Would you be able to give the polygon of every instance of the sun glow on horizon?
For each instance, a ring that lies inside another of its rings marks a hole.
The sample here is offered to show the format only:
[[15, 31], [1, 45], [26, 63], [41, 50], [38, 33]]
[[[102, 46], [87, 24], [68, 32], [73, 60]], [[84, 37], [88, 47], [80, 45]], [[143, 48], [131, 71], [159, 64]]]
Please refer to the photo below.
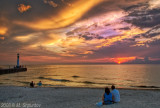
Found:
[[121, 64], [121, 62], [119, 61], [116, 63]]
[[119, 58], [112, 58], [112, 59], [115, 63], [120, 64], [130, 61], [134, 60], [136, 57], [123, 57]]

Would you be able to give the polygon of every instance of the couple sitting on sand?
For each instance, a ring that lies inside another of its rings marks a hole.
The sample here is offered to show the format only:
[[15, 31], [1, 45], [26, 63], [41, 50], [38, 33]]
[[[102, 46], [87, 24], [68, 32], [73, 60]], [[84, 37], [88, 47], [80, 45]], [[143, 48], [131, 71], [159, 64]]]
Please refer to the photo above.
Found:
[[107, 87], [105, 88], [105, 92], [102, 97], [102, 102], [97, 103], [97, 106], [107, 105], [120, 102], [120, 95], [118, 90], [114, 88], [116, 87], [113, 85], [111, 86], [112, 92], [109, 91], [111, 90]]

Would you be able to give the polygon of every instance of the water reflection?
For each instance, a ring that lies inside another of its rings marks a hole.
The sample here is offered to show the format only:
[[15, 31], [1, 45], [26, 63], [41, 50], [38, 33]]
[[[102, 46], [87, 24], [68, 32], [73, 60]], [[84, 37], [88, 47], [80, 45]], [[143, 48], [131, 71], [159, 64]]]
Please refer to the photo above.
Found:
[[110, 86], [114, 84], [119, 87], [129, 88], [132, 87], [142, 87], [146, 86], [150, 87], [154, 86], [156, 87], [160, 87], [159, 81], [160, 82], [159, 76], [160, 78], [160, 65], [149, 65], [145, 64], [147, 65], [42, 65], [26, 66], [28, 67], [28, 71], [27, 72], [23, 72], [11, 74], [5, 74], [0, 76], [0, 79], [1, 85], [9, 85], [24, 86], [28, 86], [29, 81], [33, 81], [37, 83], [40, 81], [46, 86], [61, 86], [82, 87], [101, 87]]

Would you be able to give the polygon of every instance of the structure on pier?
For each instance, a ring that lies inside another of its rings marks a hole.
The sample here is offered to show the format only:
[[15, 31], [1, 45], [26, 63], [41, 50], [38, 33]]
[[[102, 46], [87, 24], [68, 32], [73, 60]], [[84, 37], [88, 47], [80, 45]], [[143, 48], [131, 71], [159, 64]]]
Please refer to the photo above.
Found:
[[19, 53], [17, 53], [17, 66], [15, 67], [19, 68]]
[[19, 63], [19, 55], [21, 54], [17, 53], [17, 65], [13, 67], [15, 68], [10, 68], [10, 67], [9, 65], [9, 69], [0, 69], [0, 75], [3, 74], [7, 74], [11, 73], [22, 72], [27, 71], [27, 70], [26, 66], [21, 66]]

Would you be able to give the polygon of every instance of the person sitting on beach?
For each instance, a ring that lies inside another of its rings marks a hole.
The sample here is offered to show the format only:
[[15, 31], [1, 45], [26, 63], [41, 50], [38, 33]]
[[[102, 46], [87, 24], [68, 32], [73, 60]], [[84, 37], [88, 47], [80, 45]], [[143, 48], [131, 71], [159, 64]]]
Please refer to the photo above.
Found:
[[113, 102], [116, 103], [120, 102], [120, 95], [118, 90], [114, 88], [116, 87], [113, 85], [111, 86], [112, 92], [111, 92], [113, 96]]
[[110, 93], [110, 90], [107, 86], [105, 89], [105, 92], [102, 98], [103, 104], [103, 105], [112, 104], [113, 102], [112, 100], [113, 96], [112, 98], [112, 93]]
[[30, 84], [30, 87], [34, 87], [34, 85], [33, 80]]
[[38, 84], [36, 85], [41, 86], [42, 86], [42, 82], [40, 80]]

